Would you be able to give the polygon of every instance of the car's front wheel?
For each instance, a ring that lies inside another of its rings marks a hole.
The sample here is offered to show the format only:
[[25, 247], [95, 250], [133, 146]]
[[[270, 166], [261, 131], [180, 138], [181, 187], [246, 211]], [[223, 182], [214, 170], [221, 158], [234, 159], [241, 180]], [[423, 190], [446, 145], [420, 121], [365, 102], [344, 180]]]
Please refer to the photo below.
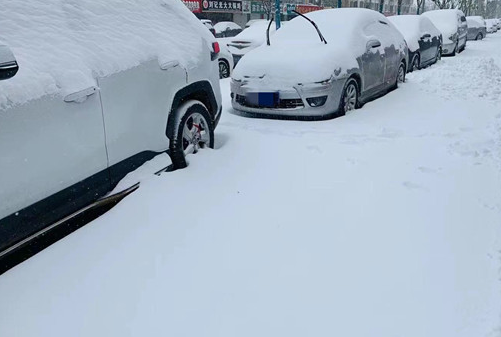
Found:
[[350, 78], [346, 83], [344, 87], [339, 106], [338, 111], [338, 116], [343, 116], [349, 111], [356, 109], [358, 105], [358, 100], [359, 96], [358, 85], [357, 81], [353, 78]]
[[401, 62], [398, 69], [397, 79], [397, 83], [401, 83], [405, 82], [405, 78], [406, 70], [405, 64], [402, 62]]
[[186, 161], [186, 156], [190, 154], [197, 153], [199, 149], [207, 147], [214, 148], [214, 124], [210, 115], [206, 107], [199, 101], [191, 100], [186, 102], [176, 110], [175, 115], [171, 117], [173, 121], [172, 127], [168, 130], [169, 134], [170, 144], [169, 149], [172, 162], [175, 168], [183, 168], [187, 166]]

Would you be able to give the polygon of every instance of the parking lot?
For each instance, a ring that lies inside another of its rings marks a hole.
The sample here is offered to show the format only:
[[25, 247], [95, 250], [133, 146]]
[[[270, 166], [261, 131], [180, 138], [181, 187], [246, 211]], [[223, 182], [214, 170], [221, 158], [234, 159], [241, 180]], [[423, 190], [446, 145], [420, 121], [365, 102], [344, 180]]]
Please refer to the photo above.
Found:
[[144, 177], [140, 188], [104, 215], [0, 277], [0, 336], [36, 335], [40, 330], [51, 336], [159, 335], [192, 336], [304, 336], [308, 335], [381, 336], [480, 336], [499, 333], [500, 284], [501, 158], [501, 34], [494, 34], [481, 41], [469, 41], [466, 50], [455, 58], [445, 58], [429, 68], [410, 74], [400, 88], [340, 118], [315, 122], [288, 121], [242, 117], [230, 107], [229, 79], [222, 80], [223, 114], [216, 133], [215, 150], [204, 150], [188, 157], [188, 169]]

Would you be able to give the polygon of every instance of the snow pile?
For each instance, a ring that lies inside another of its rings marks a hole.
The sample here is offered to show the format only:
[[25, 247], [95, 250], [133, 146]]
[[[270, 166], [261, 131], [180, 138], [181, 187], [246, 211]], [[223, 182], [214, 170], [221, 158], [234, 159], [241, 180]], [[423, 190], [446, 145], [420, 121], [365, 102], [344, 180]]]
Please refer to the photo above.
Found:
[[[285, 86], [296, 85], [299, 81], [303, 83], [309, 83], [328, 80], [334, 72], [338, 76], [344, 76], [349, 69], [358, 67], [357, 58], [366, 52], [366, 43], [371, 37], [364, 34], [363, 30], [368, 24], [377, 20], [387, 21], [385, 17], [375, 11], [356, 8], [343, 8], [311, 12], [306, 15], [317, 24], [327, 43], [322, 42], [313, 25], [302, 17], [297, 17], [290, 21], [270, 38], [270, 46], [263, 45], [248, 53], [235, 68], [233, 78], [241, 80], [247, 77], [261, 77], [265, 75], [270, 82]], [[395, 30], [399, 37], [394, 40], [399, 44], [394, 47], [403, 51], [405, 47], [404, 38]], [[389, 47], [383, 44], [382, 48]]]
[[430, 71], [418, 71], [408, 75], [408, 80], [426, 84], [420, 87], [431, 93], [438, 93], [443, 97], [450, 100], [464, 99], [468, 100], [473, 99], [480, 99], [498, 103], [501, 102], [501, 68], [494, 57], [480, 57], [473, 63], [470, 58], [462, 57], [447, 58], [441, 61], [440, 67], [431, 67]]
[[405, 39], [407, 43], [408, 47], [411, 51], [415, 51], [419, 49], [419, 45], [420, 31], [419, 25], [421, 17], [418, 15], [400, 15], [388, 17], [388, 20], [395, 25], [397, 29], [401, 32]]
[[[263, 21], [261, 20], [254, 23], [250, 26], [237, 35], [231, 40], [236, 41], [242, 41], [251, 42], [256, 45], [260, 45], [266, 42], [266, 31], [268, 27], [269, 22], [265, 20]], [[276, 32], [276, 25], [272, 23], [270, 27], [270, 36]]]
[[104, 1], [86, 0], [2, 0], [0, 38], [11, 48], [16, 57], [20, 67], [18, 74], [12, 79], [0, 82], [0, 109], [12, 104], [18, 104], [49, 94], [65, 94], [84, 89], [95, 84], [95, 76], [105, 76], [131, 68], [146, 60], [157, 59], [162, 63], [176, 59], [183, 65], [188, 67], [198, 60], [202, 51], [202, 36], [210, 39], [211, 35], [188, 9], [179, 0], [108, 0]]

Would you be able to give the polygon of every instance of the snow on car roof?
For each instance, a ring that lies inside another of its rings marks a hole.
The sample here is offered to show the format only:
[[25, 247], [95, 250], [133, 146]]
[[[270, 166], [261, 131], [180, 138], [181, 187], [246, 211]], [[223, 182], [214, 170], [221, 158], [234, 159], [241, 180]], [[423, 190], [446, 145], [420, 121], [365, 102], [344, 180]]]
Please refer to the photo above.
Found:
[[[234, 37], [232, 40], [236, 40], [253, 41], [263, 43], [266, 41], [266, 32], [269, 22], [270, 21], [258, 21], [253, 24], [249, 27], [244, 30]], [[270, 29], [271, 34], [276, 31], [276, 25], [272, 23]]]
[[233, 22], [229, 21], [225, 21], [223, 22], [219, 22], [214, 25], [214, 27], [216, 31], [216, 33], [219, 33], [224, 31], [229, 28], [230, 29], [241, 29], [241, 27], [237, 24]]
[[467, 18], [466, 16], [467, 23], [469, 27], [483, 27], [485, 26], [485, 22], [481, 16], [468, 16]]
[[397, 29], [401, 32], [405, 39], [407, 43], [410, 50], [414, 51], [419, 49], [419, 37], [420, 29], [419, 24], [422, 17], [418, 15], [400, 15], [388, 17], [388, 20], [395, 25]]
[[2, 5], [2, 23], [0, 29], [0, 37], [12, 50], [19, 64], [20, 69], [16, 76], [11, 79], [0, 82], [0, 109], [16, 104], [21, 104], [45, 95], [64, 94], [95, 85], [95, 76], [105, 76], [134, 67], [147, 60], [157, 59], [162, 63], [175, 59], [185, 66], [196, 63], [202, 52], [202, 36], [213, 40], [210, 33], [180, 0], [108, 0], [104, 1], [84, 0], [3, 0]]
[[451, 35], [457, 31], [457, 27], [458, 23], [457, 18], [457, 14], [465, 15], [462, 12], [456, 9], [444, 9], [440, 10], [427, 11], [421, 15], [428, 17], [433, 23], [441, 32], [447, 36]]

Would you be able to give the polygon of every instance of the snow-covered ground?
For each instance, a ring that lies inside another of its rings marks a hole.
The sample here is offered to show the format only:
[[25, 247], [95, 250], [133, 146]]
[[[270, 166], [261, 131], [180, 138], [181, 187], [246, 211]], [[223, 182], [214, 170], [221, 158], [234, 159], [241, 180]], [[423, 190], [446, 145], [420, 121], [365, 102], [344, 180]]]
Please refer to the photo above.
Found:
[[466, 52], [411, 75], [399, 89], [342, 118], [319, 122], [299, 122], [245, 118], [231, 113], [228, 80], [222, 82], [226, 110], [217, 131], [216, 151], [205, 150], [189, 158], [189, 168], [146, 179], [139, 189], [106, 214], [0, 277], [0, 336], [271, 336], [311, 336], [460, 337], [501, 336], [501, 267], [501, 33], [479, 41], [468, 42]]

